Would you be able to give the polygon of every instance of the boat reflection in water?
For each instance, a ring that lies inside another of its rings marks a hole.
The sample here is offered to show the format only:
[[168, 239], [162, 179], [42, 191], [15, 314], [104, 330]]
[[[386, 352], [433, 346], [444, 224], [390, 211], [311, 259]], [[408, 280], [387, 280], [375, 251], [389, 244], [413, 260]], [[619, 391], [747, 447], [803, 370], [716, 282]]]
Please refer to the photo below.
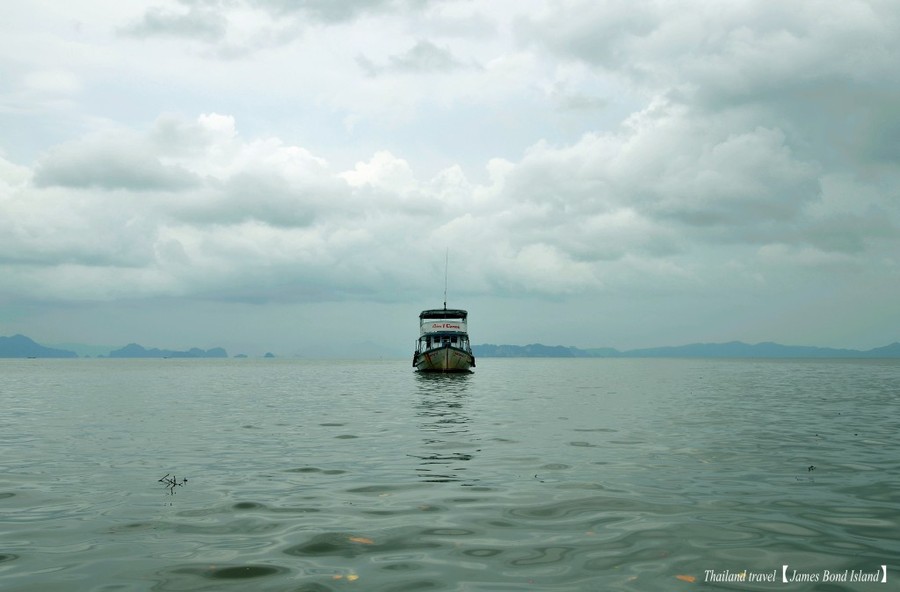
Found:
[[469, 433], [470, 419], [464, 409], [464, 403], [467, 398], [467, 385], [471, 374], [444, 374], [424, 373], [416, 376], [420, 393], [416, 406], [416, 414], [420, 421], [420, 428], [423, 434], [422, 450], [411, 456], [421, 461], [417, 470], [423, 482], [458, 482], [462, 485], [472, 486], [475, 482], [460, 475], [467, 468], [462, 464], [473, 459], [475, 453], [480, 451]]

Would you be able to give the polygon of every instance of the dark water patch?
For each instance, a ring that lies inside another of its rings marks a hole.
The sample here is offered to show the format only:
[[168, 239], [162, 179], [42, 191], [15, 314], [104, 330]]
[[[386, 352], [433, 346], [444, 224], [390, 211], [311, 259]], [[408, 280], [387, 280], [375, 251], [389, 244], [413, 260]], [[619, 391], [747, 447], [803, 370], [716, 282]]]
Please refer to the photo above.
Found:
[[367, 516], [380, 517], [395, 517], [404, 514], [410, 513], [410, 510], [364, 510], [360, 513]]
[[422, 464], [445, 464], [449, 462], [473, 460], [473, 455], [464, 453], [452, 452], [454, 453], [436, 453], [428, 455], [420, 455], [408, 454], [409, 457], [416, 458], [427, 462]]
[[12, 492], [0, 492], [0, 499], [5, 499], [10, 498], [15, 496], [16, 494]]
[[300, 467], [285, 469], [285, 472], [293, 473], [308, 474], [337, 475], [346, 474], [348, 471], [341, 469], [325, 469], [309, 466], [303, 466], [305, 467]]
[[288, 569], [269, 566], [259, 565], [251, 565], [249, 566], [237, 566], [221, 568], [216, 568], [210, 571], [209, 577], [215, 579], [243, 579], [263, 577], [289, 572]]
[[571, 446], [578, 447], [597, 448], [601, 446], [584, 441], [573, 441], [568, 443]]
[[318, 425], [325, 427], [339, 427], [344, 426], [347, 424], [342, 422], [341, 423], [331, 422], [327, 422], [325, 423], [321, 423]]
[[402, 561], [398, 561], [381, 566], [382, 570], [393, 572], [401, 572], [414, 571], [422, 569], [422, 566], [416, 563]]
[[19, 558], [19, 556], [14, 554], [8, 553], [0, 553], [0, 563], [9, 562], [9, 561], [13, 561]]
[[344, 490], [349, 493], [360, 494], [374, 494], [377, 496], [382, 496], [386, 494], [408, 490], [419, 486], [411, 485], [369, 485], [367, 486], [355, 487]]
[[504, 552], [500, 549], [484, 548], [476, 548], [472, 549], [465, 550], [461, 553], [468, 556], [482, 558], [493, 557]]
[[489, 498], [483, 497], [457, 497], [449, 499], [449, 502], [453, 504], [472, 504], [485, 502], [490, 501]]
[[475, 532], [467, 529], [449, 528], [436, 528], [432, 529], [422, 530], [422, 534], [428, 536], [467, 536], [475, 534]]
[[109, 534], [117, 534], [130, 533], [150, 529], [154, 529], [160, 526], [158, 523], [142, 522], [135, 522], [122, 525], [119, 525], [108, 528], [105, 532]]
[[285, 507], [267, 507], [268, 511], [272, 513], [291, 514], [303, 514], [320, 513], [322, 510], [318, 508], [310, 507], [299, 507], [287, 506]]
[[334, 557], [353, 558], [370, 554], [391, 554], [400, 551], [414, 550], [418, 553], [428, 549], [440, 547], [437, 543], [419, 540], [417, 536], [397, 535], [381, 539], [376, 539], [344, 532], [330, 532], [316, 535], [307, 541], [287, 548], [283, 552], [288, 555], [300, 557]]
[[284, 567], [268, 565], [252, 565], [219, 566], [211, 565], [193, 565], [176, 568], [171, 570], [171, 573], [193, 575], [216, 580], [226, 580], [251, 579], [286, 574], [291, 571]]
[[580, 432], [594, 432], [611, 433], [615, 433], [619, 431], [617, 429], [609, 428], [574, 428], [573, 431]]
[[359, 436], [352, 434], [343, 434], [341, 435], [335, 436], [336, 439], [355, 439], [359, 437]]
[[420, 590], [429, 590], [443, 588], [447, 587], [445, 582], [428, 579], [422, 579], [405, 582], [396, 582], [384, 587], [379, 587], [379, 590], [385, 592], [414, 592]]
[[560, 463], [550, 463], [543, 465], [539, 468], [543, 470], [564, 470], [572, 468], [571, 465]]
[[231, 507], [236, 510], [255, 510], [259, 509], [264, 510], [268, 508], [263, 504], [255, 502], [238, 502]]
[[329, 557], [333, 556], [351, 558], [371, 552], [374, 547], [374, 543], [357, 542], [364, 537], [357, 537], [345, 532], [331, 532], [316, 535], [306, 542], [289, 547], [283, 551], [287, 555], [303, 557]]

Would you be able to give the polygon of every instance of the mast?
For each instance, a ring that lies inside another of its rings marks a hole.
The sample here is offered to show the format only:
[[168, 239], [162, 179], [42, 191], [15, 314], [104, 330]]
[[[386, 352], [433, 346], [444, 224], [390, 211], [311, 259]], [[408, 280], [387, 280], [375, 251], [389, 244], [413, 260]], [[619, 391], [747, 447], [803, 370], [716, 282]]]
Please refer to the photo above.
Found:
[[445, 277], [444, 298], [443, 307], [445, 311], [447, 307], [447, 285], [448, 269], [449, 251], [449, 247], [448, 247], [445, 254]]

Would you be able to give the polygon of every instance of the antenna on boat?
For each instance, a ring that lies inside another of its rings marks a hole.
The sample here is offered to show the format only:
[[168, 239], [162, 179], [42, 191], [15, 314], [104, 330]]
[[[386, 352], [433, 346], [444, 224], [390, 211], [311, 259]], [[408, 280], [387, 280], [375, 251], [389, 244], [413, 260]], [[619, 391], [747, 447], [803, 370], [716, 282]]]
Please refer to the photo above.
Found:
[[448, 271], [449, 251], [448, 247], [445, 254], [445, 278], [444, 301], [444, 310], [448, 309], [447, 308], [447, 283]]

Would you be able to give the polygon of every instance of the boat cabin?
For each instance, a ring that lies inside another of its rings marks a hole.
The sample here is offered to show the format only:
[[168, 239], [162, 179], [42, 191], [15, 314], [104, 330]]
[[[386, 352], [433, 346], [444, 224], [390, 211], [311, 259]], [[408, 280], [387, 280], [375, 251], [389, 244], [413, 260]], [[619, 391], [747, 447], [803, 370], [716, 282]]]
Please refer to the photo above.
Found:
[[467, 311], [458, 309], [437, 309], [424, 311], [419, 315], [420, 321], [420, 335], [416, 350], [420, 352], [442, 347], [453, 347], [467, 352], [471, 351], [467, 329]]

